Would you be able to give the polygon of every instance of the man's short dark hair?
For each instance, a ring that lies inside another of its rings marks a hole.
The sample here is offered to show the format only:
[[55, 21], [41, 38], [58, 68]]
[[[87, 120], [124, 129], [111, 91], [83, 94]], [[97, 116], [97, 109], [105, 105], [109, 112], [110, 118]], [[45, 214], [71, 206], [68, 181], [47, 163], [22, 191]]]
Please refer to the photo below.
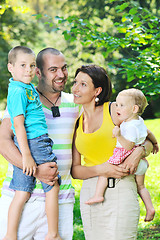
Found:
[[46, 48], [42, 50], [38, 53], [36, 60], [36, 64], [38, 68], [39, 68], [42, 73], [43, 71], [43, 64], [44, 66], [43, 57], [44, 55], [49, 53], [54, 55], [58, 55], [62, 54], [60, 51], [54, 48]]

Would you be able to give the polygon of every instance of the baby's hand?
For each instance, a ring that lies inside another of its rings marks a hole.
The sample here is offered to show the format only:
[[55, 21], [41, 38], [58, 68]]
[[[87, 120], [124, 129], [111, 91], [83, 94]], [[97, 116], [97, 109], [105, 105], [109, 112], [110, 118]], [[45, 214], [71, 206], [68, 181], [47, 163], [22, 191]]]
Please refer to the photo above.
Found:
[[36, 172], [37, 165], [36, 164], [34, 160], [31, 155], [26, 157], [23, 156], [23, 160], [22, 158], [23, 162], [23, 173], [25, 173], [25, 174], [30, 176], [35, 174]]
[[153, 151], [152, 149], [153, 154], [155, 154], [159, 152], [159, 148], [158, 143], [154, 143], [153, 146]]
[[116, 137], [121, 136], [120, 128], [117, 126], [115, 126], [113, 130], [113, 138], [115, 137], [118, 138]]

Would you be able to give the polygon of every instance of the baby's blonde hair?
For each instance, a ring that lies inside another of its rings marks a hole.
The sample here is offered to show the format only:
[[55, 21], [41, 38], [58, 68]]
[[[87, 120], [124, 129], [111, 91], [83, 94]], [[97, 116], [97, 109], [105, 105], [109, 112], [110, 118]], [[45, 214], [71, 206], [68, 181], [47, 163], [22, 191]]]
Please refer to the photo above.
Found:
[[121, 91], [118, 95], [122, 95], [129, 96], [133, 98], [135, 102], [135, 106], [136, 104], [139, 108], [138, 113], [138, 115], [142, 115], [142, 114], [147, 106], [148, 104], [147, 100], [145, 96], [141, 90], [133, 88], [129, 88], [131, 89], [126, 89]]

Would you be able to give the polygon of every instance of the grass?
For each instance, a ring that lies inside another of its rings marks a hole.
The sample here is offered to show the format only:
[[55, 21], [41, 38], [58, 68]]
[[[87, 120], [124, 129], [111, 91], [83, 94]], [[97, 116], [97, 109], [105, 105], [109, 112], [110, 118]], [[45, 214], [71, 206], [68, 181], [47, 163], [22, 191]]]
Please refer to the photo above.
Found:
[[[139, 197], [140, 207], [140, 218], [138, 231], [138, 235], [137, 239], [139, 240], [160, 239], [160, 193], [159, 189], [160, 185], [160, 179], [159, 175], [160, 171], [160, 153], [159, 153], [155, 155], [152, 154], [147, 158], [149, 162], [150, 166], [148, 170], [147, 170], [145, 182], [148, 189], [151, 195], [152, 200], [156, 211], [156, 213], [155, 217], [153, 221], [149, 223], [145, 223], [144, 220], [145, 214], [145, 210], [144, 205], [140, 198]], [[84, 236], [79, 206], [79, 196], [80, 190], [82, 183], [82, 181], [78, 180], [73, 180], [73, 184], [75, 188], [76, 192], [75, 200], [74, 215], [74, 231], [73, 240], [85, 240]], [[150, 130], [154, 133], [159, 143], [160, 143], [160, 119], [156, 119], [152, 120], [146, 120], [145, 123]], [[4, 180], [7, 169], [8, 164], [7, 163], [1, 155], [0, 157], [0, 190], [1, 192], [2, 184], [3, 180]]]

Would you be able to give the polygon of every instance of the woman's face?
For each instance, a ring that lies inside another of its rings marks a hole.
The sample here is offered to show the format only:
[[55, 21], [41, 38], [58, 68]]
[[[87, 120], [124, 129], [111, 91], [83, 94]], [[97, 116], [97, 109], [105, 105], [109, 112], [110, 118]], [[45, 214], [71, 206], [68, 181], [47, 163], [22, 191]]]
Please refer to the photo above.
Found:
[[74, 103], [79, 104], [84, 104], [82, 105], [89, 104], [92, 102], [94, 102], [95, 105], [95, 97], [97, 96], [97, 92], [98, 88], [95, 88], [93, 84], [92, 80], [88, 74], [81, 72], [79, 72], [76, 77], [74, 81], [73, 88], [72, 86], [72, 90], [74, 97]]

